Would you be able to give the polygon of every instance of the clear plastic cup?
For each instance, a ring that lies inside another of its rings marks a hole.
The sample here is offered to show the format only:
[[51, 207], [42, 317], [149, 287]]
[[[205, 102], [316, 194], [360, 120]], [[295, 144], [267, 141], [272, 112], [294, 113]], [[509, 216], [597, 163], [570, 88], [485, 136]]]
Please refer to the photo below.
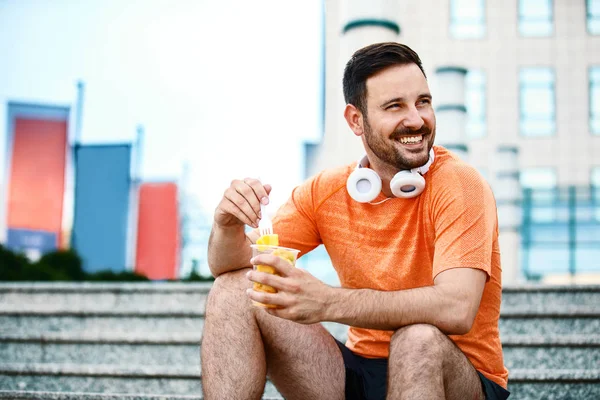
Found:
[[[255, 257], [261, 254], [274, 254], [287, 261], [294, 267], [300, 250], [278, 246], [268, 245], [263, 245], [251, 244], [253, 257]], [[277, 290], [271, 286], [253, 282], [253, 289], [256, 291], [270, 293], [277, 293]], [[267, 265], [253, 265], [254, 270], [271, 274], [279, 275], [275, 267]], [[275, 305], [266, 304], [255, 302], [253, 301], [254, 305], [266, 308], [276, 308]]]

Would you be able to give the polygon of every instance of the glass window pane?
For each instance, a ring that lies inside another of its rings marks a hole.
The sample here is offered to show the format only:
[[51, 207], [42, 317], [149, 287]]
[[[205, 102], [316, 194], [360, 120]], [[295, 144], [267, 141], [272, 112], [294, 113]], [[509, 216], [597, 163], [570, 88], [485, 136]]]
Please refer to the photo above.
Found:
[[553, 31], [553, 9], [552, 0], [519, 0], [519, 30], [522, 36], [542, 37], [551, 35]]
[[521, 95], [521, 100], [523, 104], [523, 110], [525, 114], [524, 116], [532, 117], [536, 116], [547, 117], [554, 114], [554, 100], [551, 88], [537, 88], [525, 87], [522, 91]]
[[547, 136], [555, 133], [555, 107], [554, 74], [552, 69], [544, 67], [527, 67], [520, 70], [520, 113], [521, 119], [520, 124], [521, 134], [528, 136]]
[[593, 186], [600, 187], [600, 167], [594, 167], [592, 168], [591, 177], [591, 183]]
[[551, 17], [552, 13], [552, 0], [519, 0], [519, 16], [521, 17], [535, 19], [543, 18], [547, 18]]
[[[577, 267], [577, 272], [592, 272], [597, 273], [600, 268], [600, 246], [596, 245], [586, 246], [580, 246], [576, 248], [575, 253], [575, 264]], [[598, 231], [597, 234], [600, 234]]]
[[554, 83], [554, 74], [552, 69], [548, 67], [527, 67], [521, 69], [520, 74], [521, 80], [525, 80], [531, 84], [544, 84], [549, 85]]
[[470, 138], [483, 137], [486, 133], [486, 114], [485, 83], [485, 73], [481, 70], [475, 70], [469, 70], [466, 76], [466, 94], [465, 99], [468, 116], [467, 127], [467, 133]]
[[590, 81], [589, 86], [590, 100], [589, 98], [590, 116], [590, 129], [591, 133], [596, 135], [600, 135], [600, 67], [591, 67], [589, 71], [589, 77]]
[[563, 245], [551, 244], [553, 245], [532, 245], [529, 251], [529, 272], [535, 274], [546, 275], [550, 273], [564, 273], [568, 272], [569, 264], [569, 250], [567, 246]]
[[529, 21], [526, 23], [520, 23], [519, 28], [520, 34], [525, 37], [544, 37], [551, 36], [553, 32], [552, 24], [546, 21]]
[[482, 38], [485, 34], [485, 13], [484, 0], [451, 0], [450, 7], [450, 31], [452, 36], [459, 39], [474, 38]]
[[531, 137], [549, 136], [555, 133], [555, 125], [553, 121], [543, 120], [538, 120], [529, 119], [525, 120], [522, 120], [520, 126], [521, 133], [526, 136]]
[[534, 168], [526, 168], [522, 170], [519, 175], [521, 185], [525, 188], [540, 189], [554, 189], [557, 185], [557, 178], [555, 169], [550, 167], [538, 167]]
[[600, 0], [587, 0], [587, 22], [588, 32], [593, 35], [600, 35]]

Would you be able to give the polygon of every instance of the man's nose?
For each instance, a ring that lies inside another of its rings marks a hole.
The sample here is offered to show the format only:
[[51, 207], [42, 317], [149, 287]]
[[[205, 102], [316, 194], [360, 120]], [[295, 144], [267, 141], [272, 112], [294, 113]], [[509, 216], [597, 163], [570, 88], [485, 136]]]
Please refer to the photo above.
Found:
[[409, 110], [404, 119], [402, 123], [404, 127], [413, 130], [418, 130], [424, 125], [424, 121], [419, 112], [415, 107], [409, 108]]

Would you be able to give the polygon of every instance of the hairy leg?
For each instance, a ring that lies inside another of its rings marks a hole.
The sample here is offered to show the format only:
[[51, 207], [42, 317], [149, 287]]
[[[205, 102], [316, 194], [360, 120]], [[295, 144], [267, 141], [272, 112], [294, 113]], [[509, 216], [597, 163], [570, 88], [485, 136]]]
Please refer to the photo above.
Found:
[[484, 400], [484, 395], [482, 385], [476, 370], [467, 358], [453, 342], [437, 328], [431, 325], [421, 324], [405, 326], [394, 333], [390, 345], [390, 354], [388, 370], [388, 399], [436, 399], [459, 400], [465, 399]]
[[218, 277], [213, 285], [207, 301], [206, 316], [201, 349], [202, 382], [205, 399], [261, 399], [267, 375], [286, 399], [344, 399], [345, 373], [342, 356], [333, 338], [320, 324], [304, 325], [271, 316], [261, 309], [253, 306], [244, 291], [251, 285], [245, 276], [247, 269], [224, 274]]

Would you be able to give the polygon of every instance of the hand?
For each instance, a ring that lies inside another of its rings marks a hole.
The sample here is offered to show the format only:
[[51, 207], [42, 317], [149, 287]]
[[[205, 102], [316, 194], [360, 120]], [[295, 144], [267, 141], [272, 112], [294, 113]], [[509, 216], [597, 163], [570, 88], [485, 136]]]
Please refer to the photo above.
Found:
[[333, 288], [320, 281], [305, 270], [297, 268], [287, 261], [277, 256], [269, 254], [263, 254], [252, 258], [251, 263], [255, 265], [269, 265], [274, 267], [281, 276], [260, 272], [253, 270], [248, 272], [247, 276], [250, 281], [268, 285], [277, 289], [278, 293], [265, 293], [248, 289], [247, 293], [250, 299], [260, 303], [276, 305], [278, 308], [265, 308], [266, 312], [278, 317], [305, 324], [310, 324], [324, 321], [331, 294]]
[[236, 180], [232, 181], [230, 187], [225, 191], [222, 199], [216, 209], [214, 215], [214, 221], [220, 227], [229, 227], [246, 224], [257, 229], [260, 216], [260, 201], [265, 205], [269, 202], [268, 196], [271, 191], [271, 186], [262, 184], [259, 180], [251, 178], [246, 178], [243, 180]]

